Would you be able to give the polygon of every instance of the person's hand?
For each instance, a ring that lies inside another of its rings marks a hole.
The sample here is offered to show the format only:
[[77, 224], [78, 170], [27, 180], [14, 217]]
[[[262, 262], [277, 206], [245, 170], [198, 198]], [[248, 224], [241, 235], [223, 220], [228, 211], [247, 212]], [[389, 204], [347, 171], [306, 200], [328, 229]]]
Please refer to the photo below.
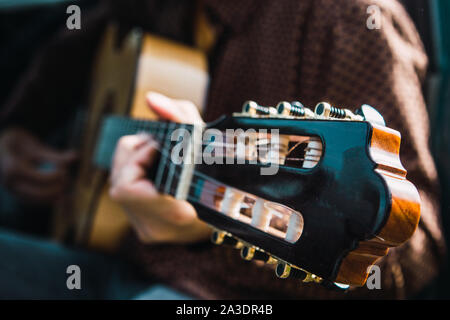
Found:
[[24, 201], [41, 204], [50, 204], [58, 199], [63, 194], [68, 183], [68, 174], [69, 166], [73, 163], [76, 158], [76, 153], [72, 151], [61, 152], [54, 149], [43, 144], [35, 137], [24, 129], [18, 128], [9, 128], [2, 132], [0, 136], [0, 181], [11, 193], [16, 195]]
[[[177, 200], [170, 196], [159, 194], [152, 183], [147, 178], [147, 171], [153, 160], [156, 152], [156, 142], [148, 135], [132, 135], [121, 138], [116, 148], [111, 176], [110, 196], [124, 208], [135, 231], [142, 242], [147, 243], [158, 243], [162, 242], [179, 243], [190, 243], [204, 240], [210, 235], [211, 229], [204, 223], [198, 219], [195, 209], [186, 201]], [[149, 93], [147, 97], [148, 104], [161, 118], [175, 122], [192, 123], [202, 123], [202, 120], [194, 104], [184, 100], [174, 100], [156, 93]]]

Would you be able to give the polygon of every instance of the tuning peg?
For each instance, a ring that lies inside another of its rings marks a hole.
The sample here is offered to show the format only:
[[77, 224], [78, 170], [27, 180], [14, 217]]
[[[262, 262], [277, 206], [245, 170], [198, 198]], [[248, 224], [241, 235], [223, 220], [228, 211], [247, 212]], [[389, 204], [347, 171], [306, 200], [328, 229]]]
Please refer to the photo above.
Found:
[[258, 105], [256, 102], [252, 101], [248, 101], [244, 103], [242, 112], [246, 114], [254, 115], [254, 116], [258, 115], [265, 116], [275, 115], [277, 114], [277, 110], [275, 108], [271, 107], [266, 107]]
[[277, 263], [277, 260], [273, 258], [268, 254], [262, 251], [255, 249], [254, 247], [244, 246], [241, 250], [241, 257], [245, 260], [255, 260], [262, 261], [269, 264], [273, 264]]
[[283, 262], [279, 262], [275, 270], [277, 277], [278, 277], [283, 279], [290, 278], [298, 279], [305, 283], [313, 282], [316, 283], [322, 283], [323, 279], [315, 275], [305, 271], [289, 265]]
[[277, 109], [278, 115], [283, 116], [289, 116], [301, 118], [314, 118], [315, 114], [309, 109], [304, 107], [302, 103], [295, 101], [291, 103], [285, 101], [282, 101], [277, 105]]
[[307, 272], [291, 266], [283, 262], [279, 262], [275, 270], [276, 276], [283, 279], [292, 278], [299, 279], [303, 281], [304, 280], [305, 280], [307, 276]]
[[359, 121], [363, 121], [364, 119], [361, 115], [356, 115], [349, 110], [347, 109], [343, 109], [331, 106], [329, 103], [324, 102], [320, 102], [316, 107], [315, 109], [315, 113], [318, 117], [328, 119], [342, 119]]
[[369, 105], [365, 104], [366, 105], [362, 105], [360, 109], [358, 109], [356, 113], [364, 118], [364, 120], [369, 122], [383, 126], [387, 126], [386, 125], [385, 121], [382, 115], [374, 108]]
[[312, 282], [317, 283], [321, 283], [323, 281], [322, 278], [319, 277], [311, 273], [307, 272], [305, 279], [303, 279], [303, 282], [306, 283]]
[[243, 245], [240, 241], [233, 237], [229, 236], [224, 232], [220, 231], [214, 231], [211, 236], [211, 242], [217, 245], [222, 245], [231, 246], [237, 249], [241, 249]]

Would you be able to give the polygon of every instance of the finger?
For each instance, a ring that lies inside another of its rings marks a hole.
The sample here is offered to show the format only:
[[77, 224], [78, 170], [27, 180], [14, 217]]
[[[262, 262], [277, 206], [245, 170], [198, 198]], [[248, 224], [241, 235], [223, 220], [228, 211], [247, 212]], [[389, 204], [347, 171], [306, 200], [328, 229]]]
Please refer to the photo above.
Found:
[[18, 159], [17, 157], [6, 156], [2, 158], [1, 173], [2, 179], [6, 187], [10, 187], [14, 182], [21, 182], [42, 185], [59, 185], [65, 182], [68, 177], [68, 173], [67, 169], [59, 167], [53, 167], [52, 170], [45, 170], [38, 167], [36, 165], [22, 159]]
[[138, 152], [140, 153], [136, 155], [138, 159], [130, 159], [129, 163], [125, 164], [122, 168], [113, 169], [111, 176], [111, 182], [112, 186], [116, 187], [120, 187], [130, 185], [140, 180], [147, 180], [147, 169], [153, 158], [156, 150], [150, 146], [147, 146]]
[[145, 145], [141, 146], [129, 159], [130, 163], [134, 163], [145, 168], [149, 168], [152, 164], [155, 158], [155, 155], [158, 150], [157, 147], [158, 147], [157, 142], [150, 138]]
[[188, 202], [180, 201], [168, 196], [159, 196], [151, 199], [138, 199], [124, 206], [133, 227], [136, 231], [140, 240], [145, 243], [160, 242], [170, 242], [174, 241], [184, 243], [189, 243], [199, 241], [210, 236], [211, 229], [197, 218], [194, 208]]
[[131, 155], [138, 149], [149, 141], [150, 137], [147, 135], [127, 135], [129, 136], [124, 136], [120, 138], [118, 142], [114, 153], [113, 160], [113, 168], [121, 168], [128, 160]]
[[[159, 238], [160, 241], [162, 236], [166, 237], [168, 232], [175, 227], [186, 221], [192, 222], [195, 218], [184, 208], [177, 209], [174, 205], [174, 199], [156, 194], [152, 197], [144, 196], [146, 197], [138, 196], [139, 192], [134, 191], [132, 197], [126, 202], [121, 202], [130, 221], [142, 240], [155, 238]], [[170, 216], [167, 213], [173, 214], [174, 210], [179, 211], [179, 215], [182, 215], [183, 219], [177, 219], [175, 224]]]
[[177, 122], [182, 122], [182, 115], [181, 111], [176, 103], [171, 99], [161, 94], [154, 92], [149, 92], [147, 95], [147, 102], [150, 108], [158, 114], [162, 118], [170, 121]]
[[154, 198], [159, 196], [158, 192], [152, 183], [148, 180], [142, 179], [136, 182], [132, 183], [123, 180], [127, 179], [126, 175], [119, 178], [115, 183], [111, 185], [109, 192], [111, 198], [115, 201], [121, 204], [126, 206], [130, 206], [134, 207], [138, 203], [149, 201]]
[[188, 225], [197, 219], [197, 215], [195, 210], [192, 205], [185, 201], [178, 200], [170, 196], [158, 194], [155, 189], [156, 195], [149, 195], [144, 192], [147, 186], [141, 185], [142, 186], [135, 185], [129, 190], [130, 196], [126, 205], [134, 214], [139, 216], [139, 212], [145, 212], [145, 214], [141, 214], [141, 219], [147, 220], [147, 224], [157, 224], [166, 226], [176, 226]]
[[66, 169], [59, 167], [55, 167], [50, 170], [44, 170], [32, 165], [32, 164], [22, 161], [20, 161], [15, 164], [14, 173], [15, 178], [34, 183], [44, 185], [59, 184], [66, 180], [68, 176], [68, 173]]
[[178, 225], [176, 226], [188, 225], [192, 223], [197, 219], [197, 215], [195, 210], [192, 205], [185, 201], [181, 201], [169, 196], [163, 196], [161, 197], [155, 198], [153, 202], [154, 214], [166, 222], [170, 225]]
[[78, 155], [76, 151], [72, 150], [64, 151], [60, 151], [49, 147], [39, 143], [39, 144], [32, 147], [24, 147], [20, 150], [24, 157], [36, 163], [52, 164], [55, 166], [67, 166], [71, 164], [78, 159]]
[[132, 155], [126, 159], [121, 167], [118, 165], [114, 166], [111, 175], [111, 186], [110, 193], [112, 198], [123, 202], [127, 202], [142, 198], [151, 198], [159, 194], [151, 182], [147, 178], [147, 169], [152, 163], [155, 157], [154, 156], [157, 151], [151, 142], [144, 145]]
[[193, 124], [204, 124], [204, 122], [200, 114], [198, 109], [191, 101], [185, 100], [176, 100], [176, 101], [179, 106], [179, 107], [184, 115], [184, 119], [183, 121], [184, 123]]
[[198, 123], [203, 123], [203, 122], [197, 108], [192, 102], [185, 100], [176, 100], [155, 92], [149, 92], [147, 95], [147, 102], [150, 108], [162, 118], [170, 121], [177, 122], [197, 124]]
[[32, 202], [41, 203], [50, 203], [57, 200], [61, 196], [63, 195], [65, 188], [60, 185], [53, 185], [43, 186], [39, 184], [33, 184], [21, 182], [17, 182], [12, 185], [11, 189], [14, 193], [27, 200]]
[[12, 129], [6, 136], [4, 143], [7, 148], [14, 153], [18, 154], [31, 161], [40, 162], [48, 162], [53, 163], [56, 165], [64, 165], [72, 162], [77, 159], [77, 154], [73, 150], [62, 152], [44, 144], [37, 138], [28, 132], [22, 129]]
[[129, 147], [122, 146], [117, 149], [117, 154], [114, 159], [111, 175], [111, 183], [114, 185], [128, 183], [132, 183], [132, 182], [146, 177], [146, 170], [151, 164], [155, 156], [157, 150], [153, 142], [150, 141], [145, 144], [141, 145], [133, 152], [125, 149]]

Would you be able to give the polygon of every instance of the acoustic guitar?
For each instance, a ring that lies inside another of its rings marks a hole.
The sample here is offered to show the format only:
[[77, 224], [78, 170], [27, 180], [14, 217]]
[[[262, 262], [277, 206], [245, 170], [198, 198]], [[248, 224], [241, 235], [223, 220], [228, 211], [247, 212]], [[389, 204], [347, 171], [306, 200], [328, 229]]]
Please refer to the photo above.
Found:
[[81, 158], [70, 194], [56, 206], [53, 221], [53, 238], [61, 242], [74, 243], [94, 249], [111, 252], [115, 250], [129, 228], [126, 216], [118, 206], [108, 198], [108, 173], [93, 166], [92, 160], [100, 127], [104, 116], [110, 114], [123, 115], [143, 119], [155, 119], [156, 117], [147, 106], [145, 96], [148, 91], [156, 91], [174, 98], [191, 100], [202, 111], [209, 81], [206, 57], [202, 51], [133, 29], [121, 39], [119, 27], [115, 24], [110, 24], [106, 29], [95, 60], [91, 80], [90, 96], [86, 113], [79, 117], [73, 139], [74, 143], [78, 147]]
[[[88, 142], [87, 173], [82, 172], [78, 186], [91, 188], [77, 194], [76, 204], [91, 203], [75, 208], [104, 209], [103, 214], [93, 210], [78, 211], [79, 238], [85, 242], [104, 245], [125, 231], [126, 222], [119, 208], [107, 198], [104, 189], [117, 141], [123, 136], [143, 132], [149, 133], [158, 142], [159, 158], [147, 174], [160, 192], [191, 203], [196, 209], [199, 217], [214, 229], [212, 242], [237, 248], [245, 260], [258, 260], [274, 265], [275, 273], [279, 278], [294, 278], [306, 282], [316, 282], [332, 288], [344, 288], [364, 285], [371, 266], [388, 253], [389, 248], [402, 244], [412, 236], [417, 227], [420, 216], [420, 199], [416, 187], [406, 179], [406, 172], [399, 159], [400, 133], [387, 127], [382, 116], [372, 107], [364, 105], [354, 112], [320, 101], [313, 111], [297, 101], [279, 103], [276, 107], [260, 105], [252, 101], [244, 102], [242, 112], [227, 116], [202, 126], [144, 119], [129, 112], [105, 111], [95, 121], [95, 133]], [[109, 226], [101, 237], [96, 235], [102, 223]], [[182, 75], [183, 85], [191, 82]], [[204, 72], [204, 82], [206, 88], [207, 78]]]

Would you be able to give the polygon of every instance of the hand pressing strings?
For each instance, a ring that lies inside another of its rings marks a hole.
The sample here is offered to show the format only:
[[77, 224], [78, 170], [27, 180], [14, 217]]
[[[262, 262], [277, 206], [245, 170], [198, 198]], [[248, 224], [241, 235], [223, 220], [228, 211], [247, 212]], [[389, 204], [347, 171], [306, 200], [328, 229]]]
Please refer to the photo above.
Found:
[[[114, 157], [111, 178], [110, 194], [113, 200], [117, 201], [124, 209], [128, 216], [132, 225], [141, 241], [148, 243], [162, 242], [183, 243], [195, 242], [209, 238], [210, 228], [204, 223], [198, 219], [194, 208], [188, 202], [177, 200], [170, 196], [160, 194], [151, 181], [147, 180], [146, 172], [154, 160], [157, 149], [156, 141], [147, 135], [135, 135], [122, 137], [119, 141]], [[148, 93], [147, 100], [149, 107], [163, 119], [171, 121], [197, 124], [203, 122], [196, 108], [192, 103], [181, 100], [174, 100], [156, 93]]]

